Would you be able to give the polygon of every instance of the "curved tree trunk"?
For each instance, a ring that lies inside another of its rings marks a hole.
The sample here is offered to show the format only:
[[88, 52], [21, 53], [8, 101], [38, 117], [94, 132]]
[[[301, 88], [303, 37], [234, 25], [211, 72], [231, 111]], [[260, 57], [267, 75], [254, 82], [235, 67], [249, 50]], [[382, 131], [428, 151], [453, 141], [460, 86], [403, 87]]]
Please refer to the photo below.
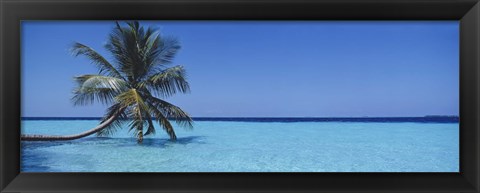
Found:
[[21, 135], [21, 140], [30, 141], [47, 141], [68, 140], [72, 140], [77, 139], [91, 135], [97, 132], [102, 130], [112, 123], [118, 116], [120, 114], [118, 113], [112, 116], [104, 122], [97, 126], [91, 129], [86, 131], [79, 134], [73, 135], [60, 136], [52, 135]]

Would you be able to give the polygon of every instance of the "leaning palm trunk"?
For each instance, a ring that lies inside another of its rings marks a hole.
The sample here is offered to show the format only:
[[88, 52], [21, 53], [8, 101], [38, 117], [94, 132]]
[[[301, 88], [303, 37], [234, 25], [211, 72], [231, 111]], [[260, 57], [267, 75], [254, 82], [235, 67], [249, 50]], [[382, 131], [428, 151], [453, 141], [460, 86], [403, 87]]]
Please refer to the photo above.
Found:
[[81, 133], [74, 135], [59, 136], [55, 135], [21, 135], [21, 140], [30, 141], [53, 141], [68, 140], [72, 140], [77, 139], [91, 135], [100, 131], [104, 129], [109, 126], [112, 122], [116, 120], [116, 119], [120, 113], [117, 113], [108, 119], [97, 126], [91, 129]]
[[155, 134], [154, 117], [169, 135], [171, 140], [175, 140], [176, 136], [172, 125], [168, 119], [174, 119], [178, 125], [192, 128], [193, 121], [189, 115], [180, 108], [163, 99], [179, 93], [188, 93], [190, 89], [183, 66], [169, 67], [175, 55], [180, 48], [178, 41], [174, 38], [163, 37], [152, 28], [145, 29], [136, 22], [127, 22], [128, 26], [123, 27], [117, 22], [116, 27], [112, 32], [105, 47], [113, 56], [115, 63], [111, 63], [93, 49], [80, 43], [75, 43], [72, 48], [72, 52], [75, 56], [82, 55], [90, 59], [99, 69], [98, 74], [88, 74], [75, 77], [77, 85], [73, 93], [72, 102], [76, 105], [86, 105], [99, 102], [110, 106], [98, 126], [82, 133], [75, 135], [60, 136], [50, 135], [22, 135], [20, 139], [33, 141], [70, 140], [82, 138], [95, 133], [99, 136], [107, 136], [124, 126], [120, 120], [128, 120], [130, 129], [141, 143], [146, 135]]

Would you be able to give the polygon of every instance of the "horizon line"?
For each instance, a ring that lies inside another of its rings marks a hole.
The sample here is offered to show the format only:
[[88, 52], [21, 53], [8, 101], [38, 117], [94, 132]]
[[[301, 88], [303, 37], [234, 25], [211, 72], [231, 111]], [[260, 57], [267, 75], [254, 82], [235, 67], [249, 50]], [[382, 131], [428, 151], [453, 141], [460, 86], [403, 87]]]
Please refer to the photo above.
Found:
[[[323, 117], [317, 116], [319, 117], [313, 116], [290, 116], [292, 117], [284, 116], [272, 117], [266, 116], [193, 116], [190, 118], [459, 118], [459, 115], [425, 115], [423, 116], [327, 116]], [[23, 116], [20, 118], [103, 118], [103, 116], [90, 116], [92, 117], [86, 116]]]

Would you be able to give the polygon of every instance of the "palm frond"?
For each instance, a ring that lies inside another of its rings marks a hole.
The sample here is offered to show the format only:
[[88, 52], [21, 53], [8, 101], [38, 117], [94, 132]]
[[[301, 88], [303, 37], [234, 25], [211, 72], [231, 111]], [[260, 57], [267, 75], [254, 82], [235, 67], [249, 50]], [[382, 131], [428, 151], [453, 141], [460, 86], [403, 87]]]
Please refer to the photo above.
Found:
[[110, 35], [108, 43], [104, 47], [111, 52], [116, 61], [118, 65], [119, 70], [127, 77], [130, 82], [138, 78], [138, 72], [142, 67], [141, 61], [141, 57], [138, 51], [139, 50], [136, 38], [135, 31], [130, 27], [121, 27], [117, 22], [117, 28], [114, 29]]
[[148, 57], [152, 59], [152, 64], [157, 65], [165, 65], [170, 64], [172, 63], [174, 58], [178, 52], [181, 48], [180, 42], [177, 38], [169, 36], [163, 37], [159, 35], [156, 35], [154, 39], [153, 38], [150, 44], [151, 44], [151, 48]]
[[97, 66], [99, 70], [99, 74], [104, 74], [118, 78], [122, 78], [121, 74], [117, 71], [115, 67], [106, 60], [103, 56], [98, 53], [92, 48], [80, 43], [77, 42], [72, 46], [71, 51], [74, 56], [84, 55], [85, 56], [91, 60], [91, 62]]
[[111, 104], [115, 96], [127, 88], [127, 83], [121, 79], [117, 78], [99, 75], [83, 75], [73, 78], [77, 83], [77, 87], [73, 90], [74, 95], [72, 98], [72, 102], [76, 105], [85, 105], [92, 104], [96, 101], [105, 104]]
[[143, 140], [144, 133], [143, 132], [143, 128], [145, 124], [144, 120], [142, 119], [135, 119], [135, 118], [131, 120], [129, 127], [129, 131], [132, 132], [134, 137], [136, 137], [138, 142], [141, 143]]
[[183, 93], [187, 93], [191, 90], [188, 82], [186, 79], [186, 73], [183, 66], [176, 66], [164, 70], [158, 73], [151, 75], [145, 82], [152, 91], [156, 94], [165, 98], [173, 95], [179, 92]]
[[105, 105], [111, 104], [113, 101], [113, 97], [115, 96], [115, 92], [113, 90], [106, 88], [88, 88], [90, 89], [85, 89], [81, 90], [75, 89], [73, 92], [74, 95], [71, 99], [71, 100], [75, 106], [79, 106], [90, 105], [96, 102], [98, 102]]
[[139, 80], [145, 78], [151, 70], [157, 66], [163, 66], [172, 62], [179, 49], [181, 48], [179, 41], [173, 37], [162, 37], [159, 32], [153, 28], [149, 27], [146, 29], [140, 26], [138, 22], [134, 21], [135, 22], [127, 22], [127, 26], [123, 27], [116, 23], [117, 26], [110, 35], [108, 43], [105, 46], [113, 55], [119, 65], [119, 70], [122, 72], [132, 80]]
[[117, 118], [109, 125], [95, 134], [102, 137], [106, 136], [110, 136], [115, 133], [118, 129], [122, 128], [128, 120], [127, 121], [127, 116], [125, 111], [122, 109], [120, 104], [116, 103], [107, 109], [107, 113], [104, 116], [101, 121], [101, 123], [103, 123], [111, 117], [113, 116], [117, 116]]
[[[115, 97], [115, 100], [123, 106], [121, 107], [138, 106], [139, 110], [142, 110], [147, 109], [142, 97], [136, 89], [130, 89], [122, 93]], [[138, 111], [134, 113], [139, 113]]]
[[185, 128], [189, 129], [193, 128], [193, 121], [189, 114], [185, 112], [180, 108], [172, 104], [165, 101], [152, 96], [147, 96], [147, 100], [149, 101], [150, 106], [156, 109], [164, 115], [167, 119], [171, 119], [175, 120], [176, 123]]
[[111, 53], [114, 59], [111, 63], [92, 48], [80, 43], [75, 43], [72, 48], [72, 52], [75, 56], [84, 55], [99, 69], [98, 75], [86, 75], [75, 77], [76, 86], [72, 100], [75, 105], [83, 105], [98, 102], [110, 105], [100, 123], [110, 120], [112, 116], [116, 116], [115, 120], [104, 129], [97, 132], [97, 136], [107, 136], [111, 135], [128, 122], [129, 131], [137, 137], [138, 142], [142, 142], [144, 135], [155, 134], [154, 118], [174, 141], [176, 137], [174, 129], [169, 119], [175, 120], [177, 124], [189, 128], [193, 128], [193, 122], [189, 115], [180, 108], [154, 96], [168, 97], [178, 93], [186, 93], [190, 91], [190, 86], [186, 79], [185, 69], [181, 66], [168, 67], [181, 47], [179, 41], [175, 38], [161, 35], [159, 31], [151, 27], [143, 27], [135, 20], [122, 25], [118, 21], [110, 34], [105, 48]]
[[130, 126], [130, 131], [133, 131], [134, 135], [137, 136], [139, 141], [143, 140], [143, 128], [146, 123], [146, 117], [149, 116], [148, 113], [149, 108], [138, 91], [135, 89], [131, 89], [118, 95], [115, 99], [120, 105], [121, 107], [125, 108], [130, 107], [130, 111], [127, 116], [132, 118]]
[[87, 75], [83, 75], [74, 77], [74, 79], [77, 83], [77, 84], [80, 89], [87, 88], [108, 88], [118, 91], [116, 92], [120, 92], [122, 91], [126, 88], [128, 84], [123, 79], [112, 77], [100, 75], [96, 75], [88, 74]]
[[155, 134], [156, 133], [155, 128], [153, 123], [151, 114], [148, 112], [146, 112], [146, 117], [148, 125], [147, 131], [145, 132], [145, 136], [152, 134]]
[[162, 127], [167, 133], [169, 136], [171, 140], [176, 140], [176, 138], [177, 138], [173, 127], [168, 119], [164, 114], [164, 113], [150, 103], [150, 110], [155, 117], [155, 118]]

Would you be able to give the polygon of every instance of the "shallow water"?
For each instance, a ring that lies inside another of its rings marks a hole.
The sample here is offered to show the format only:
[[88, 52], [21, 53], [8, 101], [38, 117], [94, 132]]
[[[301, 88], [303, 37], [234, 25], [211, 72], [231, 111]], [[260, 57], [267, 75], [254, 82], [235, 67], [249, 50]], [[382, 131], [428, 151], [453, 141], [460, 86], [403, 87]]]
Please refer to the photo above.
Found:
[[[185, 130], [176, 126], [178, 140], [174, 142], [168, 140], [168, 136], [157, 126], [157, 134], [144, 140], [144, 144], [138, 144], [126, 128], [117, 132], [114, 136], [100, 138], [94, 136], [72, 141], [54, 142], [22, 142], [21, 172], [459, 172], [459, 123], [405, 122], [286, 122], [196, 121], [193, 130]], [[98, 124], [99, 120], [22, 120], [22, 134], [54, 134], [58, 135], [79, 133]]]

